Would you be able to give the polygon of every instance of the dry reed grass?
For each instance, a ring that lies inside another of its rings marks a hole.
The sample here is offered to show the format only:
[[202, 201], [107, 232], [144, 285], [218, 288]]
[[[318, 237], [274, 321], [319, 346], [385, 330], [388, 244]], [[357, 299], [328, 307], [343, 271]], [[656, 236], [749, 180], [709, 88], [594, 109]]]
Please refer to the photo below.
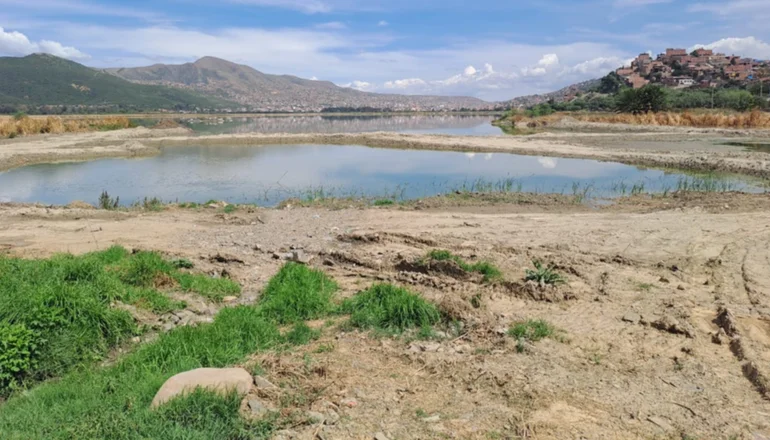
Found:
[[770, 113], [755, 110], [750, 112], [738, 113], [712, 112], [666, 112], [639, 114], [621, 113], [617, 114], [605, 113], [560, 113], [534, 118], [530, 118], [523, 115], [513, 115], [512, 120], [514, 124], [525, 125], [531, 128], [536, 128], [550, 125], [566, 117], [571, 117], [581, 122], [662, 126], [672, 126], [706, 128], [762, 129], [770, 128]]
[[17, 119], [12, 117], [4, 118], [0, 118], [0, 138], [10, 138], [21, 136], [39, 134], [99, 131], [120, 129], [133, 127], [133, 125], [129, 119], [123, 116], [89, 117], [74, 119], [63, 119], [59, 117], [48, 116], [50, 117], [38, 118], [24, 117]]
[[712, 112], [702, 113], [680, 112], [667, 112], [640, 114], [600, 114], [594, 115], [588, 114], [572, 115], [577, 119], [585, 122], [618, 123], [637, 125], [676, 126], [710, 128], [770, 128], [770, 114], [757, 110], [744, 113], [720, 113]]

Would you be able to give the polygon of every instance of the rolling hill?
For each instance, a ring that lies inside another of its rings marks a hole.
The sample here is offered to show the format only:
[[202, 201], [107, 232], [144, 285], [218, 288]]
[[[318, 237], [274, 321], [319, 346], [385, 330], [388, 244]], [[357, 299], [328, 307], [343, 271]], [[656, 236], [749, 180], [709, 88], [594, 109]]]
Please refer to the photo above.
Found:
[[78, 112], [101, 111], [193, 110], [215, 109], [235, 105], [224, 99], [203, 96], [197, 93], [168, 87], [136, 84], [110, 74], [84, 66], [75, 62], [45, 54], [34, 54], [23, 57], [0, 57], [0, 110], [11, 111], [22, 109], [29, 111], [57, 112], [78, 110]]
[[415, 96], [368, 93], [338, 86], [330, 82], [303, 79], [294, 76], [266, 74], [247, 66], [212, 57], [204, 57], [193, 63], [174, 65], [157, 64], [148, 67], [108, 69], [104, 71], [126, 80], [149, 85], [160, 85], [195, 91], [208, 96], [236, 101], [250, 111], [317, 111], [337, 109], [439, 110], [482, 109], [493, 107], [490, 103], [470, 97]]

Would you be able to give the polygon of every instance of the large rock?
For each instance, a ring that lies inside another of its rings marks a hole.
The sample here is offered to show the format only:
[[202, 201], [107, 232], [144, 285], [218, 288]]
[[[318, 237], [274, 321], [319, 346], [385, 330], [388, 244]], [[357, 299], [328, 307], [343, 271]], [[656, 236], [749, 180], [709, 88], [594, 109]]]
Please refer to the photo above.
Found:
[[178, 374], [167, 380], [158, 391], [152, 402], [151, 407], [155, 408], [166, 403], [174, 398], [186, 395], [200, 388], [220, 394], [225, 395], [231, 392], [235, 392], [244, 397], [251, 389], [254, 380], [249, 372], [240, 368], [221, 369], [207, 368], [202, 368]]

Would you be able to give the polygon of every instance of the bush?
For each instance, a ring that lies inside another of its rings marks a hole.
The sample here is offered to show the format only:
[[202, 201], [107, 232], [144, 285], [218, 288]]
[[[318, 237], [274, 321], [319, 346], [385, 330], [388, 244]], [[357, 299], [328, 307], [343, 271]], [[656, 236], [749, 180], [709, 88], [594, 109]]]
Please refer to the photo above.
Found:
[[262, 315], [269, 319], [282, 324], [320, 318], [324, 316], [333, 309], [332, 298], [334, 294], [338, 289], [338, 285], [321, 271], [313, 270], [303, 265], [295, 263], [287, 263], [269, 282], [264, 290], [260, 299]]
[[353, 326], [364, 329], [371, 328], [396, 332], [402, 332], [406, 329], [428, 327], [440, 322], [440, 315], [436, 307], [419, 296], [404, 289], [388, 284], [378, 284], [344, 301], [340, 307], [340, 311], [351, 315], [350, 321]]
[[13, 389], [26, 374], [35, 367], [35, 353], [37, 345], [35, 332], [29, 329], [23, 324], [10, 325], [5, 323], [0, 323], [0, 390], [7, 389]]

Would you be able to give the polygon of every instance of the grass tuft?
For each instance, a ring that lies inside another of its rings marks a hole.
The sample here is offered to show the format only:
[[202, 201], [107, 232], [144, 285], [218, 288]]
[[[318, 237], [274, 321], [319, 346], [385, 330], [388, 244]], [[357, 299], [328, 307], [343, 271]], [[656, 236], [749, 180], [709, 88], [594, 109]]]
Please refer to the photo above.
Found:
[[338, 289], [338, 285], [324, 273], [296, 263], [287, 263], [270, 281], [264, 290], [259, 302], [263, 316], [282, 324], [321, 318], [333, 310], [332, 297]]
[[428, 258], [434, 261], [453, 261], [459, 265], [465, 272], [473, 272], [481, 274], [484, 276], [484, 282], [490, 282], [498, 280], [503, 277], [501, 271], [491, 263], [484, 261], [471, 264], [467, 262], [460, 257], [447, 250], [433, 250], [428, 253]]
[[566, 280], [563, 276], [556, 272], [554, 266], [550, 264], [548, 266], [544, 266], [540, 261], [534, 259], [533, 264], [536, 270], [527, 269], [525, 275], [525, 281], [533, 281], [538, 283], [542, 286], [549, 285], [554, 285], [565, 284]]
[[351, 315], [350, 322], [354, 327], [365, 329], [373, 328], [379, 330], [400, 333], [407, 329], [430, 327], [440, 321], [440, 313], [436, 307], [419, 296], [405, 289], [388, 284], [378, 284], [344, 301], [340, 307], [340, 311]]
[[526, 343], [534, 343], [546, 338], [552, 337], [555, 333], [555, 328], [550, 324], [543, 320], [527, 320], [529, 321], [517, 322], [511, 327], [508, 332], [509, 335], [517, 340], [517, 351], [521, 352], [525, 351]]

